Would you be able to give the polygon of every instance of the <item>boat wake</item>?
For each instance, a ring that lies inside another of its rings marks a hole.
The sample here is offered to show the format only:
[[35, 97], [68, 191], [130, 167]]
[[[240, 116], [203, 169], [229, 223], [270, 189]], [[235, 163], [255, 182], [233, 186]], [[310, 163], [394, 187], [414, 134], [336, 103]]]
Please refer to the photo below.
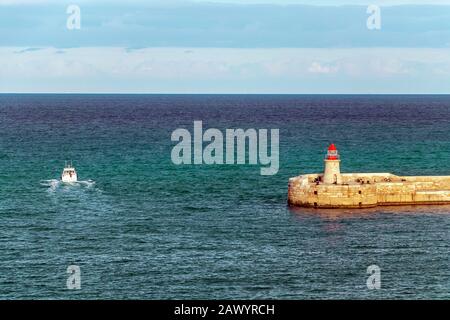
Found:
[[72, 189], [93, 189], [95, 186], [95, 181], [91, 180], [72, 182], [63, 182], [60, 180], [55, 179], [51, 179], [49, 180], [42, 180], [40, 184], [44, 187], [48, 187], [48, 192], [57, 192], [58, 190], [65, 191], [69, 191]]
[[97, 215], [101, 215], [105, 212], [109, 212], [110, 207], [108, 197], [96, 184], [96, 182], [92, 180], [83, 180], [75, 182], [63, 182], [58, 179], [53, 179], [49, 180], [41, 180], [40, 183], [42, 189], [52, 204], [54, 209], [60, 212], [65, 212], [68, 210], [74, 210], [74, 212], [86, 211], [90, 213], [89, 217], [93, 219]]

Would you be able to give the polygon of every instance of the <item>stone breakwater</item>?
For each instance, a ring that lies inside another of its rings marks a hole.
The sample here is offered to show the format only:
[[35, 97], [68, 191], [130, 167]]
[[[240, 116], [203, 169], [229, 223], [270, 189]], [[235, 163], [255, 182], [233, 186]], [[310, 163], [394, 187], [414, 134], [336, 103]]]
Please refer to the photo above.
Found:
[[388, 205], [409, 205], [414, 204], [418, 205], [445, 204], [450, 204], [450, 176], [398, 176], [388, 173], [351, 173], [340, 175], [341, 179], [340, 184], [329, 184], [321, 183], [323, 176], [322, 174], [309, 174], [299, 176], [289, 179], [288, 196], [288, 203], [294, 206], [324, 208], [364, 208]]
[[356, 173], [340, 174], [340, 158], [335, 145], [331, 143], [324, 161], [324, 174], [310, 174], [302, 175], [289, 179], [288, 194], [288, 203], [294, 206], [324, 208], [366, 208], [384, 205], [439, 204], [450, 204], [450, 176], [398, 176], [388, 173]]

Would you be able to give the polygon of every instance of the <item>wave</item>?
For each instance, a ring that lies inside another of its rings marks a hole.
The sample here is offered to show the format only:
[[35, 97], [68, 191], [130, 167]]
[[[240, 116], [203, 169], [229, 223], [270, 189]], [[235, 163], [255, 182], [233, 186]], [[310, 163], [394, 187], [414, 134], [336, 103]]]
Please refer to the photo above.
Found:
[[58, 190], [82, 189], [91, 189], [95, 187], [96, 182], [92, 180], [88, 180], [73, 182], [67, 183], [69, 182], [63, 182], [60, 180], [55, 179], [51, 179], [49, 180], [43, 180], [40, 182], [41, 186], [48, 187], [48, 191], [51, 192], [55, 192]]

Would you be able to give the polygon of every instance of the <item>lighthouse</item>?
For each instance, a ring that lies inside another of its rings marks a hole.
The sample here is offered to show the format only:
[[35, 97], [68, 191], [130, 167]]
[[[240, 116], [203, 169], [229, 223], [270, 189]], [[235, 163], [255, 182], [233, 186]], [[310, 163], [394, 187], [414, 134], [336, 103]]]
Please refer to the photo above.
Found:
[[328, 184], [341, 184], [342, 181], [340, 171], [340, 162], [338, 152], [334, 144], [332, 144], [328, 147], [328, 151], [324, 161], [325, 163], [325, 167], [323, 177], [323, 183]]

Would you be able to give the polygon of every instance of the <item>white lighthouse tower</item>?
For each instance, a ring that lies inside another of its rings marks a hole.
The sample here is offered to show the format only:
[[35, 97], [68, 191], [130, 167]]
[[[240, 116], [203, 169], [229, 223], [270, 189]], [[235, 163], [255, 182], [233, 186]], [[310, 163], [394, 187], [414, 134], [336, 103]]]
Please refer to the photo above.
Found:
[[340, 162], [338, 153], [336, 148], [334, 144], [332, 144], [328, 147], [328, 151], [324, 161], [325, 163], [325, 168], [323, 178], [323, 183], [328, 184], [341, 184], [342, 180], [340, 172]]

